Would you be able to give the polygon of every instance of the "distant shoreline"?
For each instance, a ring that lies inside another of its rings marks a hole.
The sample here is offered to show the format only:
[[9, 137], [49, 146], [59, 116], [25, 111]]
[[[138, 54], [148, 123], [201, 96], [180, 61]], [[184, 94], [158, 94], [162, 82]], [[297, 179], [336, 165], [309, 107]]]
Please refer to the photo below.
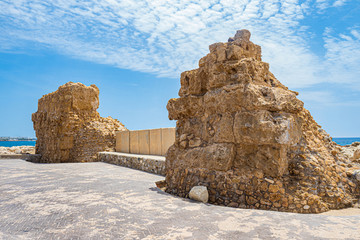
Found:
[[0, 142], [10, 142], [25, 141], [36, 141], [36, 139], [32, 140], [27, 140], [13, 139], [5, 140], [1, 139]]

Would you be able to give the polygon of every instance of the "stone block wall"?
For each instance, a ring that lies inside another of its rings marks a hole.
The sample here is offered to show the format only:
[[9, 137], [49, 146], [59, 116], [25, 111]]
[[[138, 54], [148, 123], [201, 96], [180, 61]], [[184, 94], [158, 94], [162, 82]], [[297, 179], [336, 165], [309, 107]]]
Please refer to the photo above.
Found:
[[115, 131], [126, 130], [126, 127], [117, 120], [110, 117], [102, 118], [97, 111], [99, 104], [99, 90], [95, 85], [87, 86], [80, 83], [75, 83], [69, 82], [64, 85], [60, 86], [57, 91], [48, 94], [39, 99], [37, 112], [32, 114], [32, 119], [37, 138], [36, 147], [36, 153], [41, 155], [40, 162], [48, 163], [71, 162], [81, 162], [96, 161], [97, 152], [104, 151], [115, 151]]
[[165, 176], [165, 157], [161, 156], [140, 155], [114, 152], [98, 152], [98, 160], [104, 162], [121, 166], [139, 170], [160, 175]]

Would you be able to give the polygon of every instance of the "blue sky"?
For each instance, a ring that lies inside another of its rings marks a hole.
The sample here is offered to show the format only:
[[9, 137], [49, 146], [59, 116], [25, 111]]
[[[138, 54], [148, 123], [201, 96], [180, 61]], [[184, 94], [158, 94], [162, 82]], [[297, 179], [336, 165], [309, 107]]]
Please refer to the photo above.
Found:
[[360, 136], [360, 0], [284, 0], [219, 0], [210, 1], [154, 0], [94, 0], [90, 1], [70, 0], [0, 0], [0, 136], [35, 136], [30, 115], [37, 110], [37, 100], [43, 95], [56, 90], [61, 85], [69, 81], [96, 84], [100, 89], [100, 115], [116, 117], [130, 129], [142, 129], [175, 126], [175, 122], [167, 119], [166, 100], [178, 96], [180, 72], [197, 67], [198, 60], [208, 53], [208, 45], [219, 41], [224, 42], [239, 29], [248, 28], [252, 33], [252, 41], [262, 46], [263, 60], [270, 63], [270, 69], [281, 82], [300, 93], [299, 98], [303, 100], [317, 122], [334, 137]]

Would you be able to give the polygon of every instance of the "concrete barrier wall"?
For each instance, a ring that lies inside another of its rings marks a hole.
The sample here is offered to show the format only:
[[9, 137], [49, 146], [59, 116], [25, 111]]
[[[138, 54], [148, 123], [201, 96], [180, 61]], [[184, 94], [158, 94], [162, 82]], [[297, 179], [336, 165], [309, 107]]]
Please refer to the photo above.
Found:
[[139, 132], [137, 131], [130, 131], [129, 138], [130, 145], [129, 149], [129, 153], [133, 153], [138, 154], [140, 153], [139, 148]]
[[150, 145], [150, 155], [162, 155], [162, 145], [160, 144], [161, 142], [161, 134], [162, 130], [160, 129], [152, 129], [150, 132], [150, 140], [151, 138]]
[[116, 149], [118, 149], [118, 148], [123, 150], [123, 152], [129, 153], [130, 151], [130, 131], [124, 131], [120, 133], [122, 134], [116, 134]]
[[164, 156], [169, 148], [175, 141], [175, 128], [161, 128], [159, 129], [140, 130], [128, 131], [120, 131], [116, 133], [116, 151], [118, 152], [138, 154], [155, 155]]

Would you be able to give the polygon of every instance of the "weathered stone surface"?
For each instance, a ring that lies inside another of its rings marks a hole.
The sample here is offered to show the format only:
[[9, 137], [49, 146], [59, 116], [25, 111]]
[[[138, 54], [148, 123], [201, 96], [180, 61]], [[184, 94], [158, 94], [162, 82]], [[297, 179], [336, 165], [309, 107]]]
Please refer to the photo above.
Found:
[[43, 96], [38, 103], [38, 111], [32, 115], [32, 119], [37, 138], [36, 147], [36, 153], [42, 155], [40, 162], [46, 162], [50, 163], [57, 162], [79, 162], [96, 161], [96, 152], [105, 151], [113, 151], [115, 146], [115, 131], [127, 129], [117, 120], [110, 117], [102, 118], [97, 111], [99, 104], [99, 90], [94, 84], [88, 87], [80, 83], [75, 83], [69, 82], [64, 85], [60, 86], [58, 90], [52, 93]]
[[246, 208], [255, 208], [307, 213], [314, 213], [351, 206], [360, 193], [359, 188], [350, 172], [360, 168], [356, 162], [349, 159], [354, 155], [348, 156], [313, 119], [310, 113], [297, 98], [298, 93], [290, 90], [279, 82], [269, 70], [269, 64], [261, 62], [261, 48], [250, 41], [250, 31], [240, 30], [226, 43], [216, 43], [209, 46], [210, 53], [199, 60], [199, 68], [181, 74], [181, 87], [179, 93], [180, 98], [170, 99], [167, 107], [170, 119], [177, 120], [177, 128], [175, 144], [168, 150], [166, 158], [166, 176], [167, 192], [183, 197], [187, 197], [191, 188], [198, 185], [206, 186], [209, 192], [209, 203]]
[[161, 156], [144, 155], [114, 152], [98, 152], [98, 159], [99, 161], [117, 165], [135, 169], [160, 175], [165, 176], [165, 157]]
[[359, 182], [360, 185], [360, 170], [355, 170], [353, 174], [354, 178]]
[[0, 147], [0, 154], [34, 154], [35, 152], [35, 147], [31, 146], [14, 146], [12, 147]]
[[355, 161], [360, 161], [360, 149], [357, 149], [354, 153], [352, 159]]
[[195, 186], [190, 190], [189, 194], [189, 198], [191, 199], [205, 203], [209, 202], [208, 201], [209, 196], [207, 188], [204, 186]]
[[344, 146], [340, 149], [340, 152], [348, 158], [355, 162], [356, 162], [360, 163], [360, 142], [353, 142], [352, 144]]

